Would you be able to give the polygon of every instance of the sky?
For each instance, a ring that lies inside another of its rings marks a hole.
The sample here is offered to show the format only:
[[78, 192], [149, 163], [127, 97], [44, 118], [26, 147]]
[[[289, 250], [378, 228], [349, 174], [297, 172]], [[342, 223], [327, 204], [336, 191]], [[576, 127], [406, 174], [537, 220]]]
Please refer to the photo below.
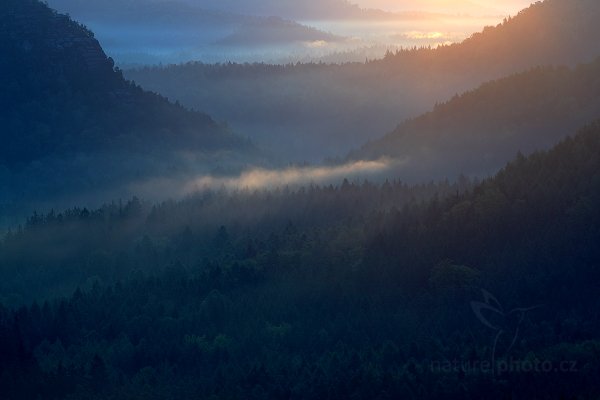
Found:
[[389, 11], [398, 11], [417, 10], [458, 14], [478, 14], [499, 13], [503, 15], [509, 14], [514, 15], [520, 10], [528, 6], [533, 2], [530, 0], [353, 0], [353, 2], [364, 8], [377, 8]]

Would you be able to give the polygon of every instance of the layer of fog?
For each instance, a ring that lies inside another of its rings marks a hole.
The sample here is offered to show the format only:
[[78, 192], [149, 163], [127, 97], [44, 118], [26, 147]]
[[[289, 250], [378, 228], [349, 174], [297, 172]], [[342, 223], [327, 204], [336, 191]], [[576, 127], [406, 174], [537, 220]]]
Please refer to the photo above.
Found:
[[502, 15], [513, 14], [528, 6], [534, 1], [530, 0], [425, 0], [354, 0], [362, 8], [376, 8], [393, 12], [413, 11], [416, 9], [423, 11], [439, 13], [447, 13], [467, 15]]
[[221, 152], [212, 154], [174, 153], [159, 160], [151, 156], [124, 154], [99, 154], [91, 156], [80, 156], [70, 159], [47, 159], [42, 162], [36, 162], [16, 174], [0, 168], [0, 185], [7, 190], [0, 192], [0, 232], [20, 224], [35, 212], [44, 214], [53, 210], [59, 211], [74, 207], [93, 209], [108, 203], [138, 197], [152, 203], [168, 200], [178, 200], [199, 192], [210, 190], [238, 191], [243, 190], [263, 190], [287, 187], [292, 188], [313, 185], [340, 185], [345, 178], [352, 182], [370, 181], [374, 182], [395, 178], [395, 174], [406, 162], [392, 159], [383, 159], [372, 161], [355, 161], [338, 165], [289, 165], [285, 167], [277, 167], [270, 163], [257, 164], [255, 159], [247, 158], [238, 153]]
[[291, 166], [283, 168], [273, 168], [251, 167], [236, 175], [220, 175], [199, 173], [195, 175], [187, 173], [179, 176], [167, 176], [142, 180], [128, 185], [127, 192], [148, 199], [156, 201], [165, 200], [165, 196], [169, 198], [176, 199], [195, 194], [203, 191], [218, 190], [236, 191], [245, 190], [264, 190], [280, 188], [294, 188], [312, 185], [339, 185], [344, 179], [354, 182], [358, 182], [366, 180], [377, 181], [390, 177], [390, 172], [400, 167], [404, 164], [402, 160], [384, 159], [372, 161], [357, 161], [345, 164], [328, 166], [324, 165], [312, 166]]

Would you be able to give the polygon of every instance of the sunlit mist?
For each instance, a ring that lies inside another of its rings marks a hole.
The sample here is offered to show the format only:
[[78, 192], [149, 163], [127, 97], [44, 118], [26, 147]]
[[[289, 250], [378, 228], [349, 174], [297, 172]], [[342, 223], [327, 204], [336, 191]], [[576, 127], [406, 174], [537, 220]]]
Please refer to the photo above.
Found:
[[338, 166], [328, 167], [294, 167], [281, 170], [252, 169], [243, 173], [238, 177], [230, 178], [216, 178], [209, 176], [202, 176], [192, 181], [186, 185], [185, 192], [189, 193], [209, 187], [219, 187], [224, 186], [227, 188], [256, 189], [298, 184], [319, 183], [338, 180], [347, 177], [375, 174], [386, 170], [391, 167], [392, 161], [385, 159], [374, 161], [359, 161], [352, 163]]
[[355, 2], [360, 6], [366, 8], [376, 8], [395, 12], [402, 11], [417, 10], [422, 11], [446, 13], [479, 15], [490, 14], [513, 14], [533, 3], [531, 0], [433, 0], [357, 0]]
[[156, 198], [160, 194], [169, 193], [171, 197], [182, 197], [207, 190], [253, 190], [270, 189], [284, 187], [295, 187], [312, 184], [339, 184], [344, 178], [354, 181], [366, 179], [373, 179], [395, 167], [403, 165], [404, 161], [396, 159], [382, 158], [374, 161], [360, 161], [334, 166], [318, 166], [290, 167], [282, 169], [250, 168], [236, 176], [218, 176], [207, 174], [202, 174], [193, 177], [165, 178], [156, 178], [131, 184], [129, 188], [130, 192], [140, 194], [147, 198]]

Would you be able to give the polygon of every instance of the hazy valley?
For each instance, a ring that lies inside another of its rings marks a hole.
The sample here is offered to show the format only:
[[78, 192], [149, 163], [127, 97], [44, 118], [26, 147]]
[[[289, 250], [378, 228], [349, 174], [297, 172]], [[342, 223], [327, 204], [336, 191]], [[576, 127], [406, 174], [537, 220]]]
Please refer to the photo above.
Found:
[[546, 0], [532, 4], [519, 0], [343, 1], [206, 0], [154, 1], [3, 0], [0, 9], [0, 399], [212, 399], [597, 399], [600, 395], [600, 325], [598, 287], [600, 280], [600, 53], [598, 23], [600, 3], [590, 0]]
[[490, 80], [494, 80], [538, 66], [574, 66], [580, 63], [593, 61], [600, 50], [597, 43], [598, 31], [593, 16], [599, 12], [597, 3], [591, 2], [547, 2], [534, 6], [499, 26], [486, 29], [461, 43], [433, 49], [425, 48], [405, 50], [368, 63], [353, 63], [338, 65], [316, 64], [285, 65], [255, 64], [234, 64], [210, 65], [194, 63], [175, 66], [146, 68], [125, 71], [126, 76], [147, 87], [193, 108], [204, 110], [219, 120], [225, 120], [236, 131], [248, 136], [285, 160], [318, 162], [325, 158], [343, 157], [347, 152], [381, 136], [406, 119], [427, 111], [434, 105]]

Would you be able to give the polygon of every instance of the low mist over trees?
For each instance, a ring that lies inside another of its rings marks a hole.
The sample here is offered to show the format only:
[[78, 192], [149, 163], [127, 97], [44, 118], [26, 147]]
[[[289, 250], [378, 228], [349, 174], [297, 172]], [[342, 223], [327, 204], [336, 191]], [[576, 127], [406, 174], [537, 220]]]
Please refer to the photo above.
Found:
[[[0, 322], [4, 357], [0, 360], [0, 386], [7, 399], [39, 396], [46, 398], [149, 398], [176, 397], [249, 398], [428, 398], [472, 396], [499, 399], [518, 392], [518, 398], [580, 395], [585, 398], [596, 390], [600, 323], [596, 312], [599, 253], [592, 244], [599, 235], [600, 215], [594, 206], [600, 199], [600, 125], [595, 124], [548, 152], [519, 157], [496, 176], [472, 187], [439, 186], [440, 197], [429, 198], [434, 187], [407, 188], [397, 183], [376, 187], [346, 183], [338, 188], [316, 188], [294, 192], [226, 195], [216, 202], [211, 195], [177, 204], [163, 204], [146, 213], [138, 200], [96, 211], [74, 210], [59, 215], [33, 216], [24, 229], [5, 238], [0, 249], [3, 275], [12, 277], [6, 257], [17, 249], [22, 269], [40, 262], [22, 257], [18, 247], [26, 244], [38, 250], [41, 260], [55, 260], [39, 270], [70, 281], [69, 270], [93, 275], [81, 290], [66, 298], [34, 304], [11, 312], [0, 307]], [[491, 299], [511, 308], [526, 307], [531, 310], [518, 326], [517, 342], [508, 349], [504, 341], [493, 342], [494, 334], [472, 312], [470, 303]], [[493, 360], [514, 366], [494, 373], [480, 365]], [[551, 369], [516, 369], [523, 365], [550, 365]], [[252, 208], [264, 209], [256, 220], [248, 219]], [[334, 213], [328, 210], [327, 204], [336, 205]]]

